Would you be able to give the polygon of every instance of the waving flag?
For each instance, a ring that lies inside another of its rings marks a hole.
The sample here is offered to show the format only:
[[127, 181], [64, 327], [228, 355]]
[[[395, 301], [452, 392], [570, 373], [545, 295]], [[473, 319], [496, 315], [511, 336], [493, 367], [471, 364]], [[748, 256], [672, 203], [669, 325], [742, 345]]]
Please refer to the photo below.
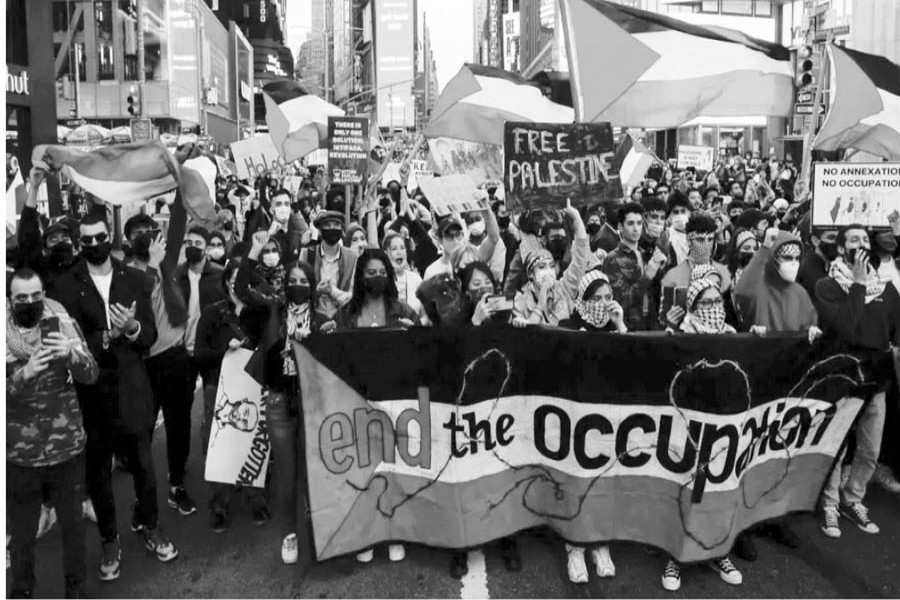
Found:
[[266, 120], [272, 140], [282, 157], [289, 162], [302, 158], [319, 147], [327, 138], [327, 125], [329, 116], [342, 116], [346, 113], [339, 108], [326, 102], [317, 96], [308, 93], [296, 82], [289, 80], [279, 80], [266, 84], [263, 88], [266, 111]]
[[718, 27], [698, 26], [671, 18], [601, 0], [560, 0], [561, 4], [575, 110], [580, 122], [609, 121], [619, 126], [662, 128], [676, 127], [698, 116], [789, 115], [791, 111], [793, 84], [788, 50], [782, 46], [752, 38], [740, 32]]
[[563, 123], [574, 122], [574, 113], [571, 108], [554, 103], [545, 97], [534, 83], [515, 74], [496, 68], [466, 64], [448, 84], [440, 95], [425, 133], [428, 138], [445, 137], [477, 142], [503, 145], [503, 121], [517, 121]]
[[891, 160], [900, 160], [900, 66], [883, 57], [831, 45], [828, 49], [831, 66], [831, 108], [813, 144], [814, 149], [830, 151], [841, 149], [858, 149]]
[[619, 173], [623, 188], [636, 186], [644, 177], [652, 164], [662, 161], [639, 140], [633, 138], [629, 132], [625, 137], [617, 152], [617, 156], [622, 160]]

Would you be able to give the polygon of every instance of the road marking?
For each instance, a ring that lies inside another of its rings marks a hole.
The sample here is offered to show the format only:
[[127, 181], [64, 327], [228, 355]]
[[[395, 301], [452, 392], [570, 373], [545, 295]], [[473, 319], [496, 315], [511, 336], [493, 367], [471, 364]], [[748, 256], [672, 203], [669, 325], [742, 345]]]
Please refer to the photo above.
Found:
[[462, 579], [461, 599], [465, 600], [480, 599], [489, 599], [485, 558], [483, 551], [479, 549], [469, 552], [467, 557], [468, 565], [468, 572]]

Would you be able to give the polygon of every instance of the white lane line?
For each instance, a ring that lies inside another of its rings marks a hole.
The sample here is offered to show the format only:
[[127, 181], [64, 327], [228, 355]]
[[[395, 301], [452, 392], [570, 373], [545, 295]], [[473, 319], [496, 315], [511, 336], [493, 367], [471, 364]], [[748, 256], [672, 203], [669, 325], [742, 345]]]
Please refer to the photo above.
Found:
[[468, 552], [468, 572], [462, 579], [461, 600], [489, 599], [485, 558], [483, 551], [479, 549]]

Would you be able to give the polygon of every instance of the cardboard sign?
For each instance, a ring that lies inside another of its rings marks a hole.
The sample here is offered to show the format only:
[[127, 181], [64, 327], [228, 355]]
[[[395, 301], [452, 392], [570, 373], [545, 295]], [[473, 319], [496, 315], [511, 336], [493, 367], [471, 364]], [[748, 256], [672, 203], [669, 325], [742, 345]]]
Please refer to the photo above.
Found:
[[503, 179], [503, 163], [502, 148], [496, 145], [473, 142], [448, 138], [435, 138], [428, 141], [429, 152], [429, 166], [434, 172], [443, 175], [466, 174], [477, 186], [488, 180]]
[[711, 147], [700, 146], [678, 145], [677, 169], [685, 169], [689, 167], [693, 167], [697, 170], [704, 171], [709, 171], [713, 169], [714, 149]]
[[851, 224], [860, 224], [869, 229], [890, 228], [888, 217], [893, 211], [900, 211], [900, 163], [882, 163], [814, 163], [814, 172], [811, 217], [813, 227], [834, 229]]
[[231, 144], [231, 148], [238, 176], [242, 179], [249, 179], [261, 176], [273, 169], [283, 168], [286, 164], [268, 134], [263, 134], [248, 139], [235, 142]]
[[329, 156], [328, 150], [321, 148], [315, 150], [307, 155], [304, 159], [307, 166], [322, 166], [327, 165]]
[[332, 182], [338, 184], [360, 184], [366, 178], [368, 169], [369, 137], [369, 120], [365, 117], [328, 117], [328, 135], [330, 142], [328, 161], [330, 177]]
[[214, 412], [211, 426], [205, 473], [205, 479], [209, 481], [264, 488], [270, 448], [266, 417], [266, 400], [262, 395], [262, 387], [244, 370], [253, 352], [242, 348], [227, 352], [222, 362]]
[[506, 122], [504, 130], [504, 180], [510, 209], [562, 208], [569, 198], [575, 206], [602, 199], [617, 199], [622, 197], [622, 189], [615, 157], [612, 128], [609, 123], [552, 124], [548, 123]]
[[466, 212], [490, 209], [485, 195], [480, 191], [468, 175], [458, 174], [441, 177], [423, 177], [418, 181], [419, 187], [428, 200], [432, 208], [438, 216], [448, 215], [455, 211]]

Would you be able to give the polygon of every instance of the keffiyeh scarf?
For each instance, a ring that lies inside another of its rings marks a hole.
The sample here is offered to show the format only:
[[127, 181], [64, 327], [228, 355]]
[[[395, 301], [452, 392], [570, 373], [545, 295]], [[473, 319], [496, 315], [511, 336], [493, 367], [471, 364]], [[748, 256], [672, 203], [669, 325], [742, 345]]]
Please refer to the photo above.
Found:
[[601, 301], [585, 300], [584, 297], [589, 287], [596, 281], [601, 280], [608, 283], [608, 278], [604, 273], [594, 270], [584, 275], [579, 284], [578, 293], [574, 306], [585, 322], [595, 327], [600, 328], [604, 327], [608, 323], [610, 316], [605, 304]]
[[309, 303], [308, 302], [301, 305], [289, 304], [286, 314], [286, 333], [285, 346], [282, 352], [283, 364], [283, 373], [288, 376], [295, 376], [297, 373], [296, 365], [293, 354], [292, 343], [298, 331], [305, 335], [309, 333], [310, 329], [311, 316]]
[[[829, 271], [829, 276], [837, 282], [845, 291], [849, 293], [849, 288], [854, 282], [852, 271], [842, 258], [838, 256], [831, 264]], [[866, 284], [866, 291], [865, 302], [868, 304], [883, 293], [888, 281], [882, 279], [876, 271], [870, 268]]]

